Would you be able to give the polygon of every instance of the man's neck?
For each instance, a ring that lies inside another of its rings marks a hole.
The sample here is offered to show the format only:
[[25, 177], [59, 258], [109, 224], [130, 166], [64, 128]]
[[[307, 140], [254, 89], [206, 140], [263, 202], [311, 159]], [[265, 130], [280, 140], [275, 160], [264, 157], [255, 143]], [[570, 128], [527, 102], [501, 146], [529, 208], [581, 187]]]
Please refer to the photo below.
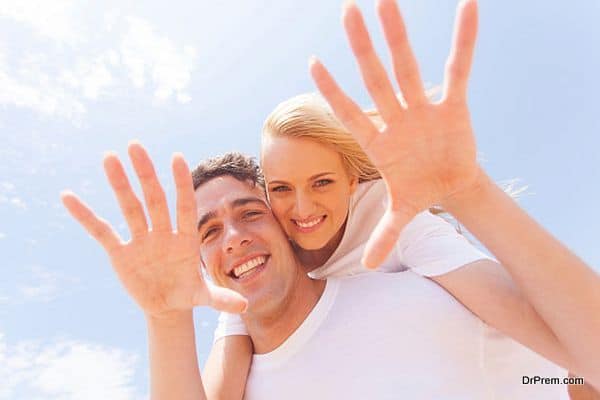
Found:
[[326, 280], [314, 280], [308, 277], [302, 269], [298, 267], [298, 274], [287, 297], [273, 308], [266, 311], [246, 314], [242, 316], [254, 345], [254, 353], [261, 354], [271, 352], [281, 345], [301, 325], [316, 305], [324, 291]]

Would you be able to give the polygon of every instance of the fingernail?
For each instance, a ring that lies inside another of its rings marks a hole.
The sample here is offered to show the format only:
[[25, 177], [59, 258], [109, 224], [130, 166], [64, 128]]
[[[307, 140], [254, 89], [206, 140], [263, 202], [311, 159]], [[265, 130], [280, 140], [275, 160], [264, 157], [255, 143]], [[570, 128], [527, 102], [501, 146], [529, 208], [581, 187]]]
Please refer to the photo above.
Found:
[[109, 157], [116, 157], [118, 158], [117, 152], [110, 150], [103, 152], [103, 159], [105, 159]]
[[74, 195], [74, 193], [69, 189], [65, 189], [59, 192], [60, 199], [61, 198], [65, 198], [65, 197]]

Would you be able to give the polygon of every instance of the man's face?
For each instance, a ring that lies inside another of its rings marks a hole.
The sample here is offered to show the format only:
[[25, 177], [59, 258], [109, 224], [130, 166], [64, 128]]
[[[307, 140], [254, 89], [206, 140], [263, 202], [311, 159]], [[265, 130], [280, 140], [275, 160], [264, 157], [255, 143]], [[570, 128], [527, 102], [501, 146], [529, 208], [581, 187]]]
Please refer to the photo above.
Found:
[[230, 176], [222, 176], [213, 179], [200, 186], [195, 193], [199, 221], [198, 227], [201, 243], [200, 250], [203, 263], [214, 282], [218, 285], [237, 291], [249, 300], [249, 311], [257, 311], [279, 302], [288, 295], [298, 271], [291, 247], [280, 226], [272, 214], [266, 202], [262, 189], [240, 181]]

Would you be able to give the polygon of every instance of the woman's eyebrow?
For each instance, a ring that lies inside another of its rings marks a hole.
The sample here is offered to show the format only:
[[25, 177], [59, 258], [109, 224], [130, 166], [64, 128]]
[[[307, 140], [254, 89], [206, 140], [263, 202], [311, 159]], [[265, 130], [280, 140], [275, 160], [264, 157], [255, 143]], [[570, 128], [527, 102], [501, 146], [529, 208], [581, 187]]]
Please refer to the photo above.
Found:
[[[335, 174], [334, 172], [323, 172], [316, 174], [309, 177], [307, 180], [312, 180], [317, 179], [321, 177], [326, 175]], [[269, 185], [276, 184], [287, 184], [287, 182], [280, 180], [274, 180], [269, 182]]]
[[326, 175], [335, 174], [335, 172], [325, 172], [317, 174], [316, 174], [310, 177], [309, 180], [312, 180], [317, 179], [321, 177]]

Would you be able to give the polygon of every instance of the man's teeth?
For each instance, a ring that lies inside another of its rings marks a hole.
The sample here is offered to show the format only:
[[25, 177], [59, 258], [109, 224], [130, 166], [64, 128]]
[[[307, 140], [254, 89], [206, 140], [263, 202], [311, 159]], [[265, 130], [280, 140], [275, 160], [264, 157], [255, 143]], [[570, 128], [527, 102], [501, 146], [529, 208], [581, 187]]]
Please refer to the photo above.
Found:
[[265, 256], [258, 256], [237, 267], [233, 271], [236, 278], [238, 278], [243, 274], [255, 268], [260, 265], [265, 264], [263, 263], [267, 260]]
[[314, 226], [321, 222], [322, 218], [321, 216], [320, 218], [319, 218], [306, 222], [295, 221], [297, 225], [303, 228], [309, 228]]

